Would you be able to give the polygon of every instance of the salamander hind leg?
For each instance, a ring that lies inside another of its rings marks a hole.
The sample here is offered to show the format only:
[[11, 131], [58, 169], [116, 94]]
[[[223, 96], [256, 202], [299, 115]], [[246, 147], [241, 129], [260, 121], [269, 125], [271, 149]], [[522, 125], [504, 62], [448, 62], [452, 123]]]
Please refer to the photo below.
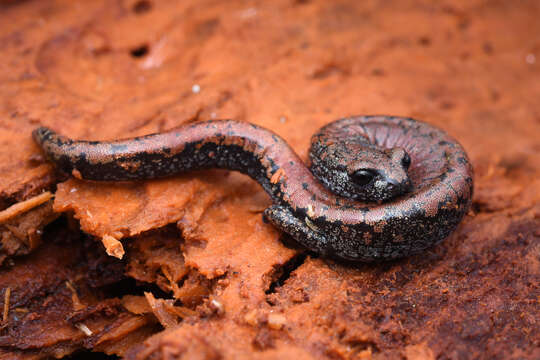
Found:
[[265, 210], [264, 213], [265, 218], [271, 222], [276, 227], [284, 232], [289, 234], [300, 244], [310, 250], [318, 253], [324, 256], [329, 252], [328, 246], [328, 242], [323, 233], [317, 232], [315, 225], [307, 223], [305, 221], [298, 218], [286, 207], [279, 205], [272, 205]]

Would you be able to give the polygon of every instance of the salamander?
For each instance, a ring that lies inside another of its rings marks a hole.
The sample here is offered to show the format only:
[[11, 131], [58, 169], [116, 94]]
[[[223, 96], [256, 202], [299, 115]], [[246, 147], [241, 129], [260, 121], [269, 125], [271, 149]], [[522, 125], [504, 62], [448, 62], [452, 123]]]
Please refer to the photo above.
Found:
[[473, 188], [473, 173], [471, 164], [462, 146], [443, 131], [426, 123], [409, 118], [389, 116], [355, 116], [336, 120], [323, 127], [312, 138], [307, 166], [282, 137], [265, 128], [250, 123], [231, 120], [219, 120], [191, 123], [165, 132], [116, 141], [75, 141], [44, 127], [34, 130], [33, 136], [48, 158], [60, 170], [86, 180], [103, 181], [118, 181], [151, 179], [199, 169], [220, 168], [242, 172], [257, 181], [272, 199], [273, 204], [264, 211], [265, 218], [306, 248], [323, 256], [365, 262], [394, 259], [421, 252], [446, 238], [456, 227], [470, 207]]

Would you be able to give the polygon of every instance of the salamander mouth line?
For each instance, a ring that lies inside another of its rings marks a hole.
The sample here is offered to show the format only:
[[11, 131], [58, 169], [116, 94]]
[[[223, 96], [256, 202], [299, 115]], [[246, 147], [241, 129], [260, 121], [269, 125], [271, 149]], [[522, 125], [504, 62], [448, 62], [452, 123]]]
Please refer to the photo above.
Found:
[[242, 172], [256, 180], [273, 200], [273, 205], [265, 210], [264, 217], [305, 247], [322, 255], [355, 261], [374, 261], [395, 259], [420, 252], [446, 238], [456, 227], [470, 207], [473, 186], [472, 167], [461, 145], [441, 130], [415, 119], [387, 116], [356, 116], [337, 120], [323, 127], [312, 137], [308, 168], [283, 138], [269, 130], [249, 123], [230, 120], [220, 120], [192, 123], [161, 133], [115, 141], [80, 141], [69, 139], [43, 127], [34, 130], [33, 136], [51, 162], [61, 171], [82, 179], [98, 181], [120, 181], [159, 178], [193, 170], [219, 168]]

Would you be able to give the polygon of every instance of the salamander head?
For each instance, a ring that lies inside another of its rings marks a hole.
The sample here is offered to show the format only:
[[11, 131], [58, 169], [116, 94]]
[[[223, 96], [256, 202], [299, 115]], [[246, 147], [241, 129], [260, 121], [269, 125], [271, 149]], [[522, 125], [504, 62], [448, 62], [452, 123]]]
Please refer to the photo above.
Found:
[[382, 151], [374, 148], [358, 153], [362, 156], [356, 159], [349, 159], [346, 169], [347, 174], [350, 180], [350, 191], [358, 194], [358, 199], [363, 199], [366, 201], [385, 201], [406, 193], [412, 189], [412, 185], [407, 172], [410, 165], [410, 158], [407, 152], [401, 148], [394, 148]]
[[370, 202], [380, 202], [387, 201], [412, 191], [412, 184], [407, 173], [411, 160], [407, 152], [403, 148], [381, 149], [364, 143], [346, 142], [340, 142], [328, 145], [325, 149], [325, 156], [318, 159], [312, 158], [311, 170], [323, 183], [327, 188], [336, 194], [356, 200]]

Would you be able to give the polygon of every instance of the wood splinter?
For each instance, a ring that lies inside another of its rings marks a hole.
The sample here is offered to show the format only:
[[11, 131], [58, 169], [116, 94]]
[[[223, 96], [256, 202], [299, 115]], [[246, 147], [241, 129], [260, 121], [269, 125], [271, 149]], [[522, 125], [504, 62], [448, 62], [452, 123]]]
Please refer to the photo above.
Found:
[[125, 254], [125, 251], [121, 242], [112, 236], [108, 235], [104, 235], [101, 240], [106, 250], [106, 253], [110, 256], [117, 257], [115, 258], [122, 259], [124, 254]]

